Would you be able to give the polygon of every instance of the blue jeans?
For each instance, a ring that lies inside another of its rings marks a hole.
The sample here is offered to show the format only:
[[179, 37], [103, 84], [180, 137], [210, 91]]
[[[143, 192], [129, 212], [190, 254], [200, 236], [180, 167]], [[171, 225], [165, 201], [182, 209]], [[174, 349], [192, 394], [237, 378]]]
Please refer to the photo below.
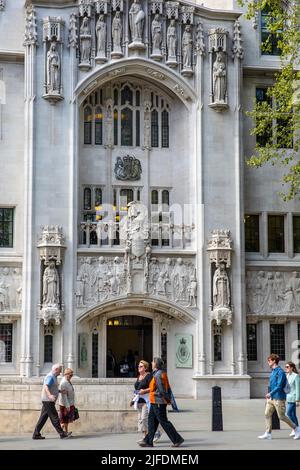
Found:
[[295, 424], [298, 428], [298, 421], [296, 413], [296, 403], [294, 402], [288, 402], [287, 405], [287, 409], [286, 414]]

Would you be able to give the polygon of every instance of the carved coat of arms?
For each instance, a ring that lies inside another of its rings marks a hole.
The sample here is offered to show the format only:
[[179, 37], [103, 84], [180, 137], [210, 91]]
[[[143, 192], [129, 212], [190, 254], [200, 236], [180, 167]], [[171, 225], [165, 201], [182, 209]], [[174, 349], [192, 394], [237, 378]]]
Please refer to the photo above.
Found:
[[141, 178], [142, 170], [141, 161], [133, 156], [127, 155], [123, 157], [117, 157], [114, 170], [115, 175], [116, 179], [124, 181], [126, 180], [133, 181], [139, 180]]

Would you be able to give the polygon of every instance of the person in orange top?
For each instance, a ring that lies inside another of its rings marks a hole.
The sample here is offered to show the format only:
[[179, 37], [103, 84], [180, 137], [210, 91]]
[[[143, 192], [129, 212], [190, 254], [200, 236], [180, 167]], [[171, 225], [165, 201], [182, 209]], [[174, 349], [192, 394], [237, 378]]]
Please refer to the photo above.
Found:
[[154, 357], [152, 362], [153, 376], [149, 386], [150, 392], [150, 410], [148, 418], [148, 432], [143, 441], [138, 444], [142, 447], [153, 447], [153, 439], [158, 426], [160, 424], [172, 442], [172, 447], [179, 447], [185, 440], [180, 436], [171, 422], [167, 418], [166, 410], [167, 404], [171, 403], [170, 394], [171, 389], [170, 388], [167, 373], [162, 369], [163, 365], [162, 359], [158, 357]]

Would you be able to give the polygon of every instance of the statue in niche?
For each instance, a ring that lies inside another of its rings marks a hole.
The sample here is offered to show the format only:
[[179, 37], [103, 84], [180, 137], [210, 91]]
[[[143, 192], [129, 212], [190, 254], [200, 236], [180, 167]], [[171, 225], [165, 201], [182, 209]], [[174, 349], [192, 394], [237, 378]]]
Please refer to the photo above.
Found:
[[190, 282], [188, 286], [188, 305], [186, 306], [196, 307], [197, 286], [197, 284], [196, 278], [193, 274], [190, 281]]
[[155, 55], [161, 55], [161, 51], [162, 31], [162, 27], [159, 14], [156, 14], [152, 22], [151, 28], [152, 36], [152, 54]]
[[226, 270], [225, 263], [220, 263], [220, 266], [216, 270], [213, 277], [213, 306], [214, 308], [218, 307], [222, 307], [229, 308], [230, 304], [230, 292], [229, 281], [228, 276]]
[[176, 27], [176, 23], [174, 19], [171, 19], [170, 25], [169, 26], [167, 30], [167, 39], [168, 57], [168, 61], [176, 61], [176, 52], [177, 38]]
[[57, 270], [55, 266], [55, 261], [50, 261], [48, 266], [45, 270], [43, 276], [43, 305], [54, 306], [58, 306], [59, 302], [59, 278]]
[[261, 310], [263, 303], [264, 303], [266, 286], [265, 272], [263, 271], [259, 271], [254, 283], [253, 284], [253, 311], [258, 314]]
[[100, 15], [96, 24], [97, 45], [97, 56], [100, 57], [106, 57], [106, 26], [105, 19], [103, 14], [100, 14]]
[[157, 283], [160, 271], [160, 269], [157, 258], [152, 258], [151, 261], [150, 267], [149, 286], [149, 293], [152, 294], [156, 294]]
[[112, 23], [112, 28], [113, 48], [113, 52], [116, 52], [121, 53], [121, 49], [122, 31], [122, 22], [119, 10], [118, 12], [117, 10]]
[[191, 67], [192, 48], [193, 40], [192, 41], [191, 26], [186, 24], [184, 33], [182, 39], [182, 46], [183, 64], [183, 68], [186, 69], [190, 69]]
[[156, 294], [166, 296], [166, 285], [168, 281], [163, 272], [160, 272], [158, 276], [156, 287]]
[[56, 42], [54, 41], [50, 44], [50, 48], [47, 54], [47, 93], [59, 93], [60, 89], [60, 60], [59, 55], [56, 48]]
[[214, 102], [218, 102], [225, 103], [226, 99], [227, 81], [227, 77], [226, 66], [224, 61], [223, 52], [217, 52], [216, 59], [213, 65], [213, 90]]
[[81, 55], [81, 63], [89, 63], [90, 59], [91, 47], [91, 32], [90, 28], [89, 19], [88, 17], [84, 17], [80, 29], [80, 35], [81, 51], [80, 49]]
[[129, 18], [130, 26], [132, 41], [135, 42], [142, 42], [144, 23], [145, 18], [145, 14], [143, 10], [139, 1], [141, 0], [134, 0], [129, 11]]

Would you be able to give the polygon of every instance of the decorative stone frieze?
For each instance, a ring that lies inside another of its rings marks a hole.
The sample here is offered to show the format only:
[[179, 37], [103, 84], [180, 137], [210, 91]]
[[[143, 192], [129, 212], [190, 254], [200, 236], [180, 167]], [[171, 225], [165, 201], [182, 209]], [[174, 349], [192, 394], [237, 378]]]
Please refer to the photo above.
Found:
[[235, 57], [241, 60], [243, 59], [244, 55], [244, 50], [242, 44], [243, 41], [241, 32], [240, 28], [240, 24], [238, 20], [236, 20], [234, 24], [233, 44], [232, 54], [233, 60]]
[[248, 270], [246, 274], [246, 290], [247, 312], [251, 314], [264, 315], [279, 315], [300, 316], [300, 279], [298, 271], [286, 271], [264, 270]]
[[0, 313], [5, 312], [21, 312], [22, 308], [22, 271], [21, 267], [0, 266]]
[[37, 30], [36, 17], [36, 13], [35, 9], [33, 5], [31, 5], [26, 8], [25, 25], [24, 46], [37, 45]]

